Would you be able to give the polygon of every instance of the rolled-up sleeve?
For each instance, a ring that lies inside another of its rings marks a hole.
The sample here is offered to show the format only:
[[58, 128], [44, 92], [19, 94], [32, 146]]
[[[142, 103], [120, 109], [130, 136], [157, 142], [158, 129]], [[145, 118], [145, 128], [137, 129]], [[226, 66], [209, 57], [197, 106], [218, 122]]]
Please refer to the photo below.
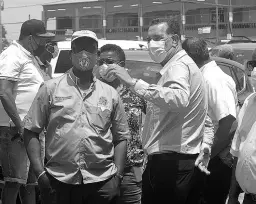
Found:
[[130, 138], [129, 125], [128, 127], [127, 117], [124, 108], [123, 104], [119, 96], [115, 97], [117, 98], [114, 105], [112, 117], [112, 126], [111, 130], [113, 135], [113, 143], [124, 140], [128, 140]]
[[40, 133], [41, 133], [43, 129], [47, 126], [48, 122], [49, 113], [50, 101], [50, 96], [48, 92], [46, 84], [43, 84], [40, 88], [33, 102], [27, 115], [25, 116], [24, 121], [24, 128], [25, 128], [33, 132]]
[[214, 142], [214, 126], [212, 121], [210, 117], [209, 116], [208, 114], [206, 117], [205, 124], [205, 126], [203, 140], [201, 149], [204, 149], [206, 147], [210, 149], [211, 149], [212, 146]]
[[149, 84], [142, 80], [138, 80], [134, 87], [133, 86], [134, 91], [145, 99], [155, 104], [156, 106], [172, 110], [173, 111], [178, 111], [185, 107], [189, 104], [190, 92], [190, 75], [188, 67], [182, 63], [175, 63], [169, 67], [160, 80], [163, 82], [163, 86], [151, 84]]
[[7, 50], [0, 55], [0, 79], [4, 79], [12, 81], [19, 81], [19, 77], [21, 72], [22, 66], [20, 61], [21, 61], [17, 55], [8, 52], [11, 52]]
[[[237, 116], [237, 103], [234, 94], [230, 88], [226, 85], [227, 86], [224, 86], [216, 81], [207, 80], [206, 82], [208, 93], [208, 103], [209, 107], [212, 111], [216, 119], [219, 121], [229, 115], [232, 115], [235, 119]], [[234, 91], [235, 89], [235, 83], [234, 85]]]

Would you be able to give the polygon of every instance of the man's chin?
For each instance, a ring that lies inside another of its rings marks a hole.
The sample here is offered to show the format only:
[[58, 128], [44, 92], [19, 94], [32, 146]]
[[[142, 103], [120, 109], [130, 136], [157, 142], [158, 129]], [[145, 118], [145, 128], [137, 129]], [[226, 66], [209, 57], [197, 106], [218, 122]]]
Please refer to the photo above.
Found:
[[88, 72], [92, 72], [93, 69], [91, 68], [84, 68], [84, 69], [79, 67], [79, 68], [74, 67], [74, 71], [75, 70], [78, 72], [84, 73]]

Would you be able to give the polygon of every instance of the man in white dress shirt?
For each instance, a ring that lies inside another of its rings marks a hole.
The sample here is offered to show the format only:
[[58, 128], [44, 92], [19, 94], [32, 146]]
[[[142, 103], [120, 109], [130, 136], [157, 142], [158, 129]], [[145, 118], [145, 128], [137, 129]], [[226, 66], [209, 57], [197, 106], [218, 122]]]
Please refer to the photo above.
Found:
[[145, 100], [149, 101], [147, 107], [145, 123], [143, 128], [142, 143], [144, 150], [148, 155], [148, 162], [145, 170], [143, 174], [142, 185], [142, 203], [168, 203], [191, 204], [198, 203], [200, 196], [197, 188], [201, 185], [198, 179], [199, 172], [195, 164], [203, 171], [208, 174], [207, 166], [211, 149], [212, 141], [208, 139], [208, 135], [204, 135], [204, 125], [207, 112], [207, 93], [202, 74], [195, 63], [182, 48], [181, 44], [179, 23], [173, 20], [167, 21], [162, 21], [158, 20], [153, 20], [148, 32], [149, 53], [152, 59], [163, 66], [160, 72], [157, 84], [149, 84], [142, 80], [132, 78], [125, 69], [117, 65], [109, 65], [109, 70], [106, 75], [109, 76], [113, 74], [124, 84]]
[[207, 204], [225, 204], [228, 195], [230, 184], [232, 168], [232, 157], [229, 152], [231, 142], [230, 133], [233, 124], [236, 119], [238, 102], [237, 98], [236, 85], [234, 81], [230, 76], [223, 72], [221, 68], [216, 63], [216, 62], [210, 59], [207, 43], [202, 39], [193, 38], [184, 40], [183, 47], [187, 52], [190, 57], [194, 60], [202, 72], [205, 80], [208, 93], [208, 113], [213, 123], [213, 130], [215, 134], [214, 142], [211, 159], [209, 163], [209, 170], [211, 173], [206, 179], [203, 196]]
[[233, 166], [234, 172], [232, 180], [230, 192], [229, 197], [229, 204], [236, 204], [236, 201], [232, 198], [238, 197], [239, 193], [237, 186], [237, 182], [242, 189], [245, 193], [243, 204], [256, 204], [256, 113], [255, 115], [256, 109], [256, 93], [253, 93], [245, 100], [244, 104], [239, 113], [238, 118], [238, 127], [234, 136], [230, 152], [235, 158], [235, 165]]

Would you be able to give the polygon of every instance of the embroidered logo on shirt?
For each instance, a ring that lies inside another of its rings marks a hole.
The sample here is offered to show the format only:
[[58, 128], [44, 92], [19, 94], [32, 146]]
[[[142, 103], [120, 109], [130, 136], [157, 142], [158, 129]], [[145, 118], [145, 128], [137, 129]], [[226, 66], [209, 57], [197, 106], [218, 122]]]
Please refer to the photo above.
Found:
[[64, 101], [65, 100], [73, 98], [71, 97], [73, 96], [69, 96], [63, 97], [55, 96], [55, 100], [58, 102]]
[[106, 97], [102, 96], [99, 98], [98, 107], [101, 108], [102, 111], [106, 110], [104, 109], [109, 109], [108, 106], [108, 101]]

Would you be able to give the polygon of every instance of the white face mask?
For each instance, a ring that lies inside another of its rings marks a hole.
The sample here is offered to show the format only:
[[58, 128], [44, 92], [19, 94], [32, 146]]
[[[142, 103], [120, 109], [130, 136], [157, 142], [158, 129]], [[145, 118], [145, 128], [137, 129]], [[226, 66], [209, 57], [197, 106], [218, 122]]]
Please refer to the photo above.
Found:
[[110, 82], [114, 81], [116, 78], [115, 76], [111, 74], [111, 75], [107, 77], [108, 67], [108, 65], [104, 64], [100, 66], [99, 67], [99, 74], [105, 81]]
[[160, 63], [164, 61], [166, 59], [167, 55], [167, 51], [165, 49], [165, 40], [161, 40], [157, 41], [151, 40], [148, 45], [149, 49], [149, 54], [152, 59], [153, 60], [158, 63]]

